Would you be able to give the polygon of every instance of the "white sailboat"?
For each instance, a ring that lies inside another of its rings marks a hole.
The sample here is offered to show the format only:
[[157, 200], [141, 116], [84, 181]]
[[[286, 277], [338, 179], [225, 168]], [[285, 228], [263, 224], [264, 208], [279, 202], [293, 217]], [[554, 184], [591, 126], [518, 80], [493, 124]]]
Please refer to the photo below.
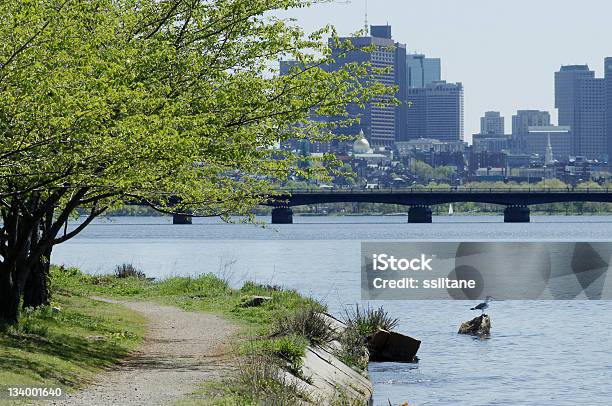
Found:
[[449, 216], [453, 216], [454, 214], [454, 212], [452, 202], [449, 206], [448, 216], [449, 214]]

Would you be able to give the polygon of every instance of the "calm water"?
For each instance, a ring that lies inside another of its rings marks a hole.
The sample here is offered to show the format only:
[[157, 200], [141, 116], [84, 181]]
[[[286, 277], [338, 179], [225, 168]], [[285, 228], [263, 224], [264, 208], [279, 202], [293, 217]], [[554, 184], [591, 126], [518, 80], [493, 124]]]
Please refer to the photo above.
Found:
[[[325, 301], [336, 314], [360, 300], [360, 241], [365, 240], [551, 240], [612, 241], [612, 217], [539, 217], [530, 224], [504, 224], [500, 217], [436, 218], [434, 224], [422, 225], [406, 224], [405, 217], [298, 217], [295, 224], [264, 228], [248, 225], [226, 225], [213, 220], [196, 219], [193, 226], [173, 226], [169, 218], [118, 218], [98, 221], [75, 239], [56, 248], [52, 259], [54, 263], [77, 266], [90, 273], [109, 273], [118, 263], [131, 262], [151, 276], [190, 275], [227, 269], [221, 273], [237, 285], [247, 279], [294, 288]], [[410, 405], [612, 405], [612, 302], [496, 302], [490, 312], [494, 331], [491, 339], [482, 341], [456, 334], [459, 323], [473, 316], [466, 302], [406, 302], [382, 302], [391, 315], [402, 320], [399, 330], [423, 341], [419, 354], [421, 361], [418, 365], [372, 364], [370, 374], [375, 387], [375, 405], [409, 401]]]

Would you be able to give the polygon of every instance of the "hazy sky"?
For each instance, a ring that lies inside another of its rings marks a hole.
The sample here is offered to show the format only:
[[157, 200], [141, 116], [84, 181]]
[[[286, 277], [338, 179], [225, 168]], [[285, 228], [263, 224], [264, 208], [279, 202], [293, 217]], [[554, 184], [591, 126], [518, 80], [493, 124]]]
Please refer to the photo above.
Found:
[[[506, 132], [511, 132], [511, 117], [517, 109], [540, 109], [550, 111], [556, 124], [556, 112], [554, 108], [554, 73], [563, 64], [588, 64], [598, 77], [603, 75], [603, 57], [612, 55], [612, 1], [604, 0], [369, 0], [368, 14], [370, 25], [391, 24], [395, 41], [407, 44], [408, 52], [415, 51], [442, 58], [442, 79], [453, 82], [463, 82], [465, 89], [465, 129], [467, 138], [479, 131], [479, 117], [487, 110], [499, 110], [506, 118]], [[341, 35], [352, 33], [364, 27], [364, 0], [340, 1], [336, 4], [315, 5], [310, 9], [291, 12], [307, 33], [326, 24], [333, 24]]]

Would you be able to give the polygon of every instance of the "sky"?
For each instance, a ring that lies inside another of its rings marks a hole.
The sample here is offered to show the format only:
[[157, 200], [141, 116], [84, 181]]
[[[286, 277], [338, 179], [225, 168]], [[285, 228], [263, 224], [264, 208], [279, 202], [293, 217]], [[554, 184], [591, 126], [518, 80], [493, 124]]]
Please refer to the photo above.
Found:
[[[554, 73], [561, 65], [576, 64], [588, 64], [598, 77], [603, 77], [603, 58], [612, 55], [612, 0], [368, 0], [368, 20], [371, 25], [391, 24], [394, 40], [406, 44], [409, 52], [417, 52], [442, 59], [442, 79], [451, 82], [462, 82], [465, 90], [465, 139], [471, 139], [471, 134], [479, 132], [480, 118], [486, 111], [499, 111], [506, 117], [506, 133], [511, 132], [511, 117], [518, 109], [535, 109], [551, 111], [553, 123], [558, 122], [554, 104]], [[365, 0], [339, 1], [333, 4], [319, 4], [307, 9], [290, 11], [307, 33], [327, 24], [333, 24], [340, 35], [347, 35], [365, 27]]]

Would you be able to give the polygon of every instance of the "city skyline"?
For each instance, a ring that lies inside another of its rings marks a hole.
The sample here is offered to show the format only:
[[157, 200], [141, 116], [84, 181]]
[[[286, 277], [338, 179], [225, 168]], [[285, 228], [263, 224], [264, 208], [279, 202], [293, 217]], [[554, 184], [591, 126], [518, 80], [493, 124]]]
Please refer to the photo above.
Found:
[[[588, 64], [598, 77], [604, 77], [603, 57], [612, 55], [612, 44], [606, 41], [612, 31], [606, 20], [612, 9], [612, 4], [599, 0], [587, 0], [578, 7], [569, 2], [546, 0], [531, 2], [520, 0], [505, 3], [476, 0], [469, 2], [456, 2], [452, 0], [437, 0], [425, 3], [419, 3], [394, 0], [379, 0], [374, 5], [370, 2], [368, 18], [370, 25], [388, 24], [392, 26], [394, 40], [407, 44], [408, 53], [422, 53], [442, 60], [442, 78], [450, 82], [462, 82], [465, 88], [465, 140], [471, 140], [471, 134], [479, 133], [481, 116], [487, 111], [498, 111], [507, 118], [515, 114], [517, 110], [545, 110], [551, 112], [551, 121], [557, 124], [557, 112], [554, 106], [554, 74], [563, 65]], [[284, 16], [294, 17], [307, 33], [326, 24], [335, 25], [340, 35], [346, 35], [364, 28], [364, 0], [316, 5], [310, 9], [294, 10]], [[432, 18], [410, 18], [415, 15]]]

